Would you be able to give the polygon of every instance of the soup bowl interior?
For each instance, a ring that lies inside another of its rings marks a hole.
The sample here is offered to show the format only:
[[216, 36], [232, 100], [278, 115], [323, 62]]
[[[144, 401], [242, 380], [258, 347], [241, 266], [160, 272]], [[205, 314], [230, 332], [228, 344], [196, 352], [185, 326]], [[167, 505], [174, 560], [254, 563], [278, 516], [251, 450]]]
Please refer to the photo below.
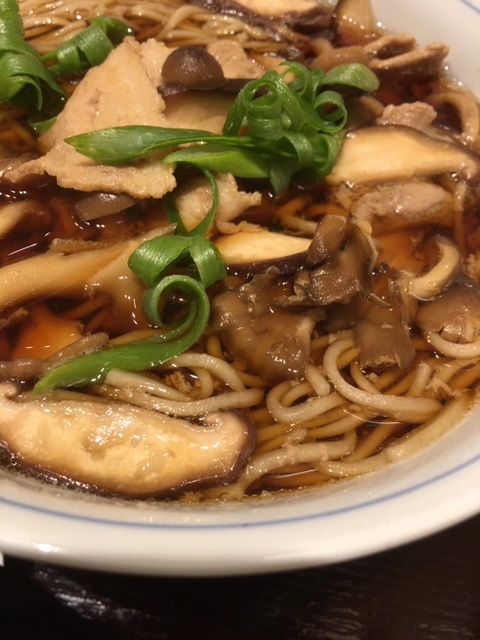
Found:
[[[381, 551], [439, 531], [480, 511], [480, 495], [477, 489], [480, 478], [480, 440], [477, 433], [480, 411], [479, 407], [472, 409], [462, 422], [439, 440], [407, 459], [382, 470], [359, 478], [289, 495], [263, 496], [236, 503], [194, 504], [115, 500], [66, 491], [60, 487], [41, 485], [33, 480], [0, 472], [0, 551], [21, 557], [79, 567], [144, 574], [193, 576], [246, 574], [323, 565]], [[442, 41], [451, 45], [450, 73], [480, 95], [480, 74], [478, 68], [480, 57], [480, 0], [444, 0], [441, 7], [433, 0], [394, 2], [390, 0], [372, 0], [377, 19], [390, 30], [412, 32], [420, 42]]]

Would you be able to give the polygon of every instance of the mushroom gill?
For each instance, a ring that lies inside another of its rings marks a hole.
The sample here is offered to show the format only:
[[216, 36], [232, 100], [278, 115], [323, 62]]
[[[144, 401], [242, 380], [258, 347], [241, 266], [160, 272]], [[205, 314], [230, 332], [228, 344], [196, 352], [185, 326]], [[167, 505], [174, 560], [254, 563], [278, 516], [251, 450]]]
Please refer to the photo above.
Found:
[[360, 302], [361, 311], [355, 321], [354, 328], [354, 344], [360, 348], [359, 360], [361, 367], [376, 370], [392, 365], [396, 365], [402, 369], [407, 368], [413, 361], [415, 354], [415, 348], [410, 337], [405, 311], [401, 302], [396, 298], [392, 281], [384, 274], [374, 277], [374, 290], [376, 295], [386, 302], [388, 306], [383, 307], [368, 300], [364, 300]]
[[262, 376], [268, 385], [290, 378], [301, 378], [309, 359], [311, 336], [316, 320], [308, 313], [282, 308], [279, 303], [293, 293], [290, 282], [282, 280], [276, 271], [256, 276], [248, 283], [236, 289], [228, 290], [217, 295], [212, 302], [212, 328], [219, 333], [226, 350], [232, 357], [241, 359], [246, 363], [250, 370]]
[[432, 94], [426, 98], [427, 102], [434, 107], [439, 116], [439, 120], [447, 129], [452, 134], [451, 114], [452, 110], [459, 124], [459, 130], [453, 129], [453, 135], [478, 153], [480, 150], [480, 108], [473, 95], [456, 90], [444, 90]]
[[3, 382], [0, 386], [0, 439], [20, 464], [29, 465], [54, 476], [67, 477], [75, 482], [117, 494], [135, 497], [168, 495], [193, 486], [211, 486], [233, 481], [240, 471], [254, 444], [252, 425], [246, 417], [235, 411], [219, 411], [208, 414], [197, 424], [122, 403], [86, 400], [84, 395], [71, 392], [63, 399], [21, 397], [13, 384]]
[[295, 297], [290, 300], [296, 303], [315, 307], [328, 305], [336, 302], [348, 303], [357, 292], [367, 295], [371, 293], [371, 276], [376, 257], [376, 253], [369, 234], [370, 226], [365, 224], [361, 227], [352, 219], [334, 215], [325, 215], [319, 222], [307, 254], [306, 267], [296, 273], [294, 281]]

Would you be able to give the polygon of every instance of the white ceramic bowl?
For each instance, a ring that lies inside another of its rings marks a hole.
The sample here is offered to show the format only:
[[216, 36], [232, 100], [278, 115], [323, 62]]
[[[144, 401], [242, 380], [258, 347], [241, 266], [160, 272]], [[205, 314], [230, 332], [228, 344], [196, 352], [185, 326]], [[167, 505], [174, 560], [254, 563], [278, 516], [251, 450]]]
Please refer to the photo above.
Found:
[[[471, 412], [463, 422], [438, 442], [410, 459], [375, 474], [300, 495], [248, 503], [188, 507], [169, 504], [124, 503], [71, 495], [24, 480], [18, 481], [0, 473], [0, 551], [17, 556], [73, 566], [144, 574], [198, 576], [244, 574], [315, 566], [359, 557], [406, 543], [448, 527], [480, 511], [480, 465], [479, 408]], [[421, 42], [444, 41], [451, 45], [451, 73], [480, 93], [480, 0], [404, 0], [400, 3], [390, 0], [374, 0], [373, 4], [379, 20], [392, 30], [413, 32]]]

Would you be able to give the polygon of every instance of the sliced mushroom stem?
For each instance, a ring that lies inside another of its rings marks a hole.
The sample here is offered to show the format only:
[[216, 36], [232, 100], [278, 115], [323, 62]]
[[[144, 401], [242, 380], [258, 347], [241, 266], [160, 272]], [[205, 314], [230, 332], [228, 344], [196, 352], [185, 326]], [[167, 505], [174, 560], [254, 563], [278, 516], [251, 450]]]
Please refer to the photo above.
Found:
[[304, 265], [306, 258], [306, 253], [310, 245], [310, 239], [287, 235], [270, 231], [266, 229], [259, 229], [258, 232], [239, 231], [238, 233], [218, 237], [215, 241], [217, 248], [226, 262], [229, 272], [247, 277], [259, 273], [264, 273], [273, 266], [280, 274], [292, 273]]
[[460, 253], [456, 246], [448, 239], [437, 235], [432, 241], [436, 245], [439, 255], [437, 263], [426, 273], [410, 280], [408, 287], [408, 292], [413, 296], [419, 300], [428, 300], [441, 293], [453, 280], [462, 270], [462, 266]]
[[374, 37], [378, 30], [370, 0], [339, 0], [334, 11], [331, 25], [336, 35], [337, 42], [342, 45], [357, 44], [368, 42]]

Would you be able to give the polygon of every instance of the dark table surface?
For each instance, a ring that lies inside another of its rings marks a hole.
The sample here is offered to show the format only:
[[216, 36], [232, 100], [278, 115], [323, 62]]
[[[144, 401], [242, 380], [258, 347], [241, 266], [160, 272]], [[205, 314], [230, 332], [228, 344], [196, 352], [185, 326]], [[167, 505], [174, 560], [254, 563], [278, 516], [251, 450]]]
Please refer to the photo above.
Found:
[[44, 638], [50, 640], [73, 638], [189, 640], [437, 640], [480, 639], [480, 515], [449, 530], [410, 545], [367, 558], [322, 568], [256, 576], [208, 579], [146, 578], [67, 569], [5, 557], [5, 567], [0, 570], [0, 638]]

